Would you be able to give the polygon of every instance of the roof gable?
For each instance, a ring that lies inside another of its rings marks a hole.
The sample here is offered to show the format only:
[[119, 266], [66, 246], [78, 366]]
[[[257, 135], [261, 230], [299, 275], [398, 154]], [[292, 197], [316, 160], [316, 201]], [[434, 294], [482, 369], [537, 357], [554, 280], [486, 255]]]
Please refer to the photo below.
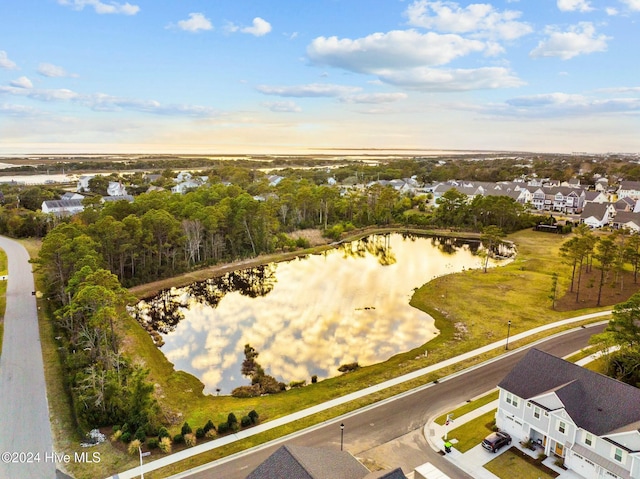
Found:
[[586, 369], [536, 349], [532, 349], [525, 356], [497, 386], [524, 399], [529, 400], [551, 391], [555, 392], [568, 414], [577, 426], [600, 436], [615, 431], [628, 428], [640, 421], [640, 389]]

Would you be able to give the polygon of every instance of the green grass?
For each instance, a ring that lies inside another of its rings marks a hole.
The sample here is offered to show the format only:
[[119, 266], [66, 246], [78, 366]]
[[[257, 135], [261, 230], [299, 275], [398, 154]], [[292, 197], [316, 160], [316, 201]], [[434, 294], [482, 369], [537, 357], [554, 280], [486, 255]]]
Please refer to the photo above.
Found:
[[446, 421], [448, 414], [452, 414], [454, 419], [462, 416], [470, 412], [494, 401], [498, 399], [499, 395], [499, 391], [496, 390], [473, 401], [471, 401], [460, 407], [454, 410], [444, 414], [438, 417], [434, 422], [440, 425], [444, 425]]
[[498, 456], [483, 467], [502, 479], [509, 479], [513, 478], [524, 479], [555, 479], [559, 474], [536, 461], [520, 451], [517, 448], [513, 447]]
[[463, 453], [468, 451], [479, 444], [486, 436], [492, 432], [495, 421], [496, 408], [486, 413], [471, 421], [467, 422], [456, 428], [448, 432], [448, 440], [456, 439], [458, 442], [453, 445], [457, 450]]

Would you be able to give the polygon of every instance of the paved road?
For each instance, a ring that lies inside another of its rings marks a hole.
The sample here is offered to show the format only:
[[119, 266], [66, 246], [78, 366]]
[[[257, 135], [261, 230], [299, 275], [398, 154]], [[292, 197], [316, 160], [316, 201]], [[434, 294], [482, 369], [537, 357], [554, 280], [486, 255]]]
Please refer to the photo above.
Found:
[[56, 477], [55, 461], [52, 456], [53, 448], [37, 316], [36, 298], [31, 294], [34, 289], [34, 280], [28, 254], [22, 245], [8, 238], [0, 237], [0, 247], [7, 253], [9, 278], [7, 287], [3, 345], [0, 360], [0, 479], [47, 479]]
[[[430, 461], [454, 478], [469, 478], [428, 446], [421, 432], [430, 417], [450, 409], [493, 388], [524, 355], [528, 347], [516, 351], [455, 376], [404, 395], [336, 420], [326, 425], [285, 438], [275, 444], [212, 463], [205, 469], [178, 474], [175, 478], [204, 479], [218, 478], [231, 479], [243, 479], [283, 443], [307, 446], [340, 449], [340, 422], [345, 423], [344, 444], [346, 449], [359, 459], [367, 459], [386, 467], [402, 467], [405, 473], [411, 472], [419, 465]], [[590, 335], [602, 331], [606, 325], [582, 328], [571, 333], [538, 343], [535, 347], [561, 357], [587, 346]]]

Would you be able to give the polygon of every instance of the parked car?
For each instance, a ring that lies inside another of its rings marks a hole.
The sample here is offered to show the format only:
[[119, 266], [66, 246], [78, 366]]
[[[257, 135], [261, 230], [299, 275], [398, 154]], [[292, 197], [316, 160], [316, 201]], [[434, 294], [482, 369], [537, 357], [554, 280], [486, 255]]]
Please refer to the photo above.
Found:
[[512, 440], [511, 436], [504, 432], [499, 431], [489, 434], [482, 442], [482, 446], [486, 449], [494, 453], [498, 451], [502, 446], [511, 444]]

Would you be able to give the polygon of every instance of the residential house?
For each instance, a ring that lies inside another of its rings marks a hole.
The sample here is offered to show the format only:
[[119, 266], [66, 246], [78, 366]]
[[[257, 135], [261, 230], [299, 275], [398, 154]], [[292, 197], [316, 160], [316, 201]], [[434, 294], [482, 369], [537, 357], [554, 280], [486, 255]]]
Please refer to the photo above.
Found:
[[52, 214], [58, 216], [69, 216], [80, 212], [84, 210], [84, 206], [81, 199], [70, 199], [66, 200], [47, 200], [42, 202], [41, 209], [44, 214]]
[[77, 193], [71, 192], [66, 192], [59, 198], [62, 200], [67, 200], [76, 199], [80, 200], [84, 199], [84, 196]]
[[86, 192], [90, 191], [89, 182], [89, 180], [93, 179], [96, 175], [81, 175], [78, 179], [76, 190], [78, 192]]
[[532, 193], [532, 198], [531, 202], [534, 208], [538, 210], [553, 211], [574, 214], [579, 213], [583, 209], [585, 201], [585, 194], [584, 190], [568, 187], [555, 186], [557, 187], [542, 187], [535, 189]]
[[623, 197], [614, 203], [614, 206], [617, 212], [624, 211], [634, 211], [636, 203], [636, 201], [630, 197]]
[[530, 441], [548, 456], [554, 455], [564, 460], [564, 465], [574, 473], [586, 479], [606, 478], [640, 479], [640, 389], [586, 369], [536, 349], [532, 349], [516, 365], [498, 385], [499, 395], [496, 424], [499, 429], [508, 433], [516, 440], [524, 442]]
[[594, 190], [585, 191], [585, 203], [605, 203], [609, 201], [607, 196], [605, 192], [601, 191]]
[[122, 182], [118, 181], [109, 181], [109, 183], [107, 189], [107, 195], [110, 196], [122, 196], [127, 195], [126, 189]]
[[605, 192], [609, 190], [609, 182], [607, 178], [602, 177], [595, 180], [595, 190], [597, 191], [601, 191]]
[[277, 175], [269, 175], [268, 174], [267, 179], [269, 182], [269, 186], [273, 187], [278, 185], [278, 184], [285, 178]]
[[580, 215], [580, 222], [586, 224], [592, 228], [599, 228], [609, 224], [610, 220], [615, 216], [615, 209], [611, 203], [602, 204], [598, 203], [587, 203]]
[[640, 232], [640, 213], [636, 212], [628, 211], [618, 211], [615, 217], [610, 222], [611, 226], [616, 229], [626, 229], [636, 233]]
[[407, 479], [400, 468], [389, 471], [381, 471], [371, 472], [348, 452], [310, 447], [296, 446], [288, 444], [279, 448], [253, 471], [245, 479], [289, 479], [293, 478], [322, 479]]
[[640, 199], [640, 181], [621, 181], [617, 193], [619, 198], [629, 197], [635, 200]]

